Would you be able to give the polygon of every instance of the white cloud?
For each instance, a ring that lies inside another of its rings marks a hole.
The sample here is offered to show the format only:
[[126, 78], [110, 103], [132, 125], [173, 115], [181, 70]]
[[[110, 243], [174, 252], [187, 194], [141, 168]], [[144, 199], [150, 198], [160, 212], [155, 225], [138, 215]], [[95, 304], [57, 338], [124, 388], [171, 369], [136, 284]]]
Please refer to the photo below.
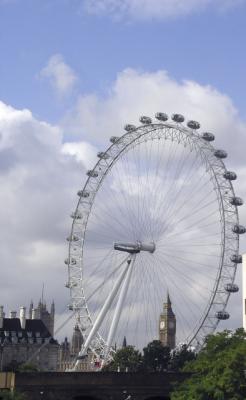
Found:
[[65, 95], [70, 93], [74, 87], [78, 79], [75, 73], [70, 66], [65, 63], [63, 58], [61, 54], [56, 54], [51, 56], [46, 66], [41, 70], [40, 75], [42, 77], [48, 78], [52, 85], [59, 95]]
[[[65, 290], [64, 286], [67, 276], [64, 260], [67, 251], [65, 237], [69, 234], [71, 221], [69, 216], [76, 204], [76, 193], [80, 186], [85, 170], [83, 164], [77, 162], [76, 157], [63, 153], [63, 134], [60, 128], [35, 119], [29, 110], [17, 110], [0, 102], [0, 205], [1, 242], [0, 246], [1, 262], [2, 267], [0, 284], [1, 290], [1, 303], [13, 307], [21, 303], [28, 304], [31, 298], [38, 300], [37, 296], [41, 293], [41, 284], [45, 283], [49, 299], [55, 298], [59, 309], [64, 308], [68, 301], [68, 294]], [[85, 143], [85, 156], [83, 157], [83, 148], [80, 148], [81, 159], [86, 159], [87, 151]]]
[[235, 7], [246, 2], [244, 0], [85, 0], [85, 8], [88, 13], [95, 14], [111, 15], [115, 18], [128, 18], [140, 20], [155, 19], [159, 20], [162, 19], [171, 18], [179, 16], [185, 16], [193, 13], [200, 12], [207, 8], [217, 9], [222, 11], [232, 7]]
[[97, 150], [94, 146], [93, 146], [86, 142], [72, 142], [70, 143], [65, 143], [62, 148], [62, 153], [67, 154], [74, 156], [78, 162], [82, 162], [82, 163], [88, 170], [91, 166], [92, 168], [97, 160], [96, 158]]
[[126, 69], [118, 75], [116, 80], [108, 90], [108, 95], [101, 97], [94, 95], [80, 96], [74, 109], [64, 117], [64, 129], [77, 136], [82, 133], [89, 140], [100, 144], [105, 147], [110, 136], [123, 134], [123, 126], [127, 123], [139, 124], [139, 116], [146, 115], [153, 117], [157, 111], [163, 111], [170, 115], [174, 112], [183, 113], [187, 119], [195, 119], [201, 122], [202, 129], [214, 131], [219, 145], [229, 148], [230, 152], [238, 152], [236, 157], [234, 153], [234, 162], [238, 163], [243, 155], [241, 143], [244, 138], [245, 126], [240, 120], [238, 113], [229, 97], [219, 92], [209, 85], [203, 86], [193, 81], [186, 81], [178, 82], [171, 78], [166, 71], [158, 71], [154, 73], [141, 72], [131, 69]]

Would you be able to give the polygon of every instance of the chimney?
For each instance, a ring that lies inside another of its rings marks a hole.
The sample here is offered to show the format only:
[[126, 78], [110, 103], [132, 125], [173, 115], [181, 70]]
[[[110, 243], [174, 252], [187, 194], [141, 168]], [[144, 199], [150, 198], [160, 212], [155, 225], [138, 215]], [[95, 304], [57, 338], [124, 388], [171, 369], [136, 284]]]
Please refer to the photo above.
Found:
[[36, 308], [32, 310], [32, 319], [36, 319], [34, 320], [39, 319], [40, 319], [40, 309], [38, 308]]
[[9, 316], [10, 319], [13, 319], [17, 317], [17, 312], [15, 311], [10, 311]]
[[25, 329], [26, 323], [26, 309], [23, 305], [21, 308], [20, 306], [20, 320], [21, 328], [24, 329]]
[[3, 306], [0, 306], [0, 329], [4, 328], [3, 327], [3, 323], [4, 315]]

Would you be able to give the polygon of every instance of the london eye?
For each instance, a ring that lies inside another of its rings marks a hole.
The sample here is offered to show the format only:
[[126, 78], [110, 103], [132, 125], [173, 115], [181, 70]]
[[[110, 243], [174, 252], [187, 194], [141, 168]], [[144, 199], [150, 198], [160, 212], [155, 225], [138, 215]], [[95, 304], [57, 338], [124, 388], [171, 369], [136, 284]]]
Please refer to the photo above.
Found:
[[213, 332], [220, 321], [230, 318], [226, 308], [230, 294], [238, 292], [238, 286], [234, 283], [237, 265], [243, 261], [239, 253], [239, 238], [246, 230], [238, 221], [238, 206], [243, 204], [243, 200], [235, 195], [232, 183], [237, 177], [235, 172], [227, 170], [225, 163], [227, 152], [214, 146], [214, 134], [202, 131], [198, 122], [192, 120], [186, 123], [183, 115], [173, 114], [170, 121], [165, 113], [157, 112], [154, 120], [145, 116], [140, 117], [140, 126], [126, 124], [123, 134], [111, 137], [109, 148], [98, 153], [98, 160], [94, 168], [88, 171], [85, 185], [79, 189], [77, 206], [72, 215], [72, 228], [68, 238], [69, 246], [68, 258], [64, 261], [68, 267], [68, 280], [66, 285], [70, 291], [70, 309], [74, 311], [77, 322], [83, 335], [84, 341], [74, 367], [91, 352], [101, 365], [111, 359], [115, 345], [120, 346], [125, 335], [128, 342], [140, 349], [158, 336], [158, 319], [165, 296], [169, 293], [177, 320], [177, 343], [185, 343], [197, 349], [201, 348], [207, 335]]

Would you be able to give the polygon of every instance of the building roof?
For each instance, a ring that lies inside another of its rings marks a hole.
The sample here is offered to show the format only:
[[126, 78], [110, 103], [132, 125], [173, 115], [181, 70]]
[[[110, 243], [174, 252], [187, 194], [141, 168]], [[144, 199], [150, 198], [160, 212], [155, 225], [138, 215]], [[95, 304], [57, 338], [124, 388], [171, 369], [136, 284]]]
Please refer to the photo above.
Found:
[[3, 318], [3, 326], [0, 330], [0, 343], [23, 343], [27, 342], [32, 343], [36, 343], [40, 344], [45, 342], [50, 343], [57, 344], [57, 341], [52, 338], [48, 330], [42, 320], [38, 319], [26, 319], [26, 324], [25, 329], [21, 329], [20, 318]]

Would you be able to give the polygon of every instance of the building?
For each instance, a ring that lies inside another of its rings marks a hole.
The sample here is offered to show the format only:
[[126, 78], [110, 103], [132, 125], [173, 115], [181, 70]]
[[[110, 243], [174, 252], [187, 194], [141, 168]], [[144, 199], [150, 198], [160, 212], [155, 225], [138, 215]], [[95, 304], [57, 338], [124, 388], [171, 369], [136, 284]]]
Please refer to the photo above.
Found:
[[53, 301], [50, 313], [46, 309], [46, 305], [40, 301], [36, 309], [33, 308], [33, 303], [31, 302], [28, 315], [26, 315], [26, 307], [20, 307], [20, 313], [18, 318], [16, 311], [11, 311], [8, 319], [5, 316], [3, 306], [0, 306], [0, 370], [8, 370], [14, 369], [21, 364], [26, 363], [34, 365], [41, 370], [55, 371], [57, 367], [58, 353], [59, 346], [57, 341], [53, 338], [54, 330], [55, 306]]
[[[83, 343], [83, 336], [77, 324], [75, 324], [73, 331], [72, 339], [70, 344], [67, 338], [61, 343], [59, 351], [58, 362], [58, 371], [62, 371], [61, 372], [72, 369], [77, 358], [79, 352]], [[80, 360], [80, 364], [77, 368], [77, 371], [93, 371], [93, 366], [94, 368], [92, 353], [88, 353], [87, 356]]]
[[163, 303], [163, 311], [160, 315], [159, 322], [159, 340], [162, 342], [163, 346], [167, 346], [171, 349], [175, 348], [176, 340], [176, 318], [174, 312], [173, 312], [169, 294], [167, 294], [167, 299], [166, 303]]

